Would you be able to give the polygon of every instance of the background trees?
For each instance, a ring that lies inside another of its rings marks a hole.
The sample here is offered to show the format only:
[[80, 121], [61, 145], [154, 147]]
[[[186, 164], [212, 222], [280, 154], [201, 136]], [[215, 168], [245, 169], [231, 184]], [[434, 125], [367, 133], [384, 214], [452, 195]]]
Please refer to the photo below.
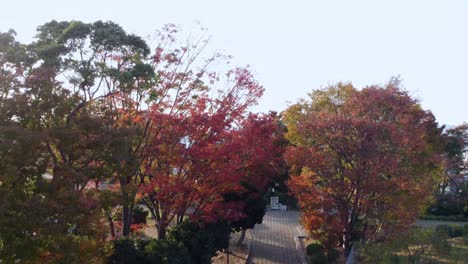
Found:
[[467, 126], [465, 125], [461, 125], [454, 128], [446, 130], [443, 135], [444, 151], [444, 172], [438, 187], [435, 191], [435, 202], [427, 209], [427, 213], [433, 216], [452, 217], [459, 218], [468, 217], [468, 186], [464, 177], [466, 177], [466, 159], [467, 133], [466, 134]]
[[420, 105], [405, 92], [400, 89], [397, 81], [392, 81], [384, 87], [370, 86], [359, 91], [349, 84], [338, 84], [323, 90], [315, 91], [310, 94], [310, 101], [301, 101], [287, 109], [283, 119], [288, 127], [287, 137], [293, 145], [287, 150], [286, 158], [291, 167], [290, 188], [296, 196], [303, 211], [303, 223], [313, 237], [331, 248], [342, 246], [348, 253], [354, 240], [381, 240], [396, 235], [411, 224], [427, 202], [434, 185], [434, 179], [441, 172], [440, 155], [441, 151], [440, 138], [440, 130], [431, 113], [421, 109]]

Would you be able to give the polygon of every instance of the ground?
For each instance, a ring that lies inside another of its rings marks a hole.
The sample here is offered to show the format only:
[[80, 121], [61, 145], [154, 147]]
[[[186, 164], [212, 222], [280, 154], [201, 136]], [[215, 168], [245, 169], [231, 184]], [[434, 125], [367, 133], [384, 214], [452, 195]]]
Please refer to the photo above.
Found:
[[257, 224], [252, 232], [254, 239], [251, 255], [249, 263], [254, 264], [296, 264], [300, 263], [299, 252], [295, 245], [294, 237], [299, 235], [298, 227], [300, 214], [295, 211], [268, 211], [265, 216], [262, 224]]
[[252, 244], [251, 235], [250, 231], [248, 231], [244, 240], [243, 244], [240, 246], [236, 246], [237, 241], [240, 237], [240, 233], [232, 233], [231, 236], [230, 246], [229, 250], [229, 254], [225, 253], [221, 253], [217, 256], [212, 259], [212, 264], [227, 264], [225, 263], [234, 264], [245, 264], [247, 260], [251, 244]]

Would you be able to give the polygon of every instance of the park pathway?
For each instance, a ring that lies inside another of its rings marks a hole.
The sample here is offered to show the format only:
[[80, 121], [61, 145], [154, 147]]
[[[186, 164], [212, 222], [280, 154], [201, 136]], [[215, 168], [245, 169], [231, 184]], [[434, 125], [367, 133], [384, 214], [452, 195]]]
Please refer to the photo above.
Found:
[[295, 245], [294, 238], [299, 234], [297, 228], [299, 225], [299, 212], [291, 211], [267, 211], [262, 224], [257, 224], [252, 232], [254, 240], [250, 259], [249, 263], [254, 264], [300, 264], [299, 252]]

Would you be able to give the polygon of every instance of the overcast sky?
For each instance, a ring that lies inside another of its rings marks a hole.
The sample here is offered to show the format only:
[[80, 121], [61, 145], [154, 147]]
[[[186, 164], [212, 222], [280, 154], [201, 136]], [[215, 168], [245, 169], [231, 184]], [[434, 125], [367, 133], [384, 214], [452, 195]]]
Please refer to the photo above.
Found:
[[207, 28], [213, 37], [211, 45], [234, 56], [236, 65], [249, 64], [267, 90], [257, 109], [263, 111], [273, 110], [280, 111], [312, 90], [340, 81], [350, 81], [358, 87], [373, 84], [383, 84], [393, 76], [400, 75], [404, 86], [412, 95], [421, 99], [424, 108], [432, 111], [441, 124], [458, 124], [468, 120], [468, 36], [468, 0], [305, 0], [301, 1], [219, 0], [164, 0], [124, 0], [83, 0], [77, 1], [55, 0], [0, 0], [0, 32], [12, 28], [16, 30], [21, 41], [30, 42], [37, 26], [51, 20], [81, 20], [87, 22], [98, 20], [112, 20], [131, 32], [144, 36], [151, 34], [165, 23], [172, 23], [190, 27], [197, 21]]

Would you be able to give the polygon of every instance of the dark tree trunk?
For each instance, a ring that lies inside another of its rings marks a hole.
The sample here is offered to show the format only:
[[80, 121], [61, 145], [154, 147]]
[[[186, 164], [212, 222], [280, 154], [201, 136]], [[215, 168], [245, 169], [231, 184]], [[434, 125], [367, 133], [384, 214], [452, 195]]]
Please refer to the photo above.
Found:
[[111, 236], [113, 239], [116, 237], [115, 233], [115, 229], [113, 221], [111, 216], [110, 213], [106, 212], [105, 212], [107, 220], [108, 221], [110, 230]]
[[167, 238], [166, 237], [167, 229], [166, 225], [160, 224], [157, 227], [157, 232], [158, 238], [159, 240]]
[[241, 246], [244, 241], [246, 234], [246, 229], [243, 229], [242, 228], [240, 237], [236, 244], [237, 246]]
[[131, 207], [127, 205], [125, 205], [123, 206], [122, 219], [122, 236], [124, 237], [128, 237], [130, 234], [131, 216]]

